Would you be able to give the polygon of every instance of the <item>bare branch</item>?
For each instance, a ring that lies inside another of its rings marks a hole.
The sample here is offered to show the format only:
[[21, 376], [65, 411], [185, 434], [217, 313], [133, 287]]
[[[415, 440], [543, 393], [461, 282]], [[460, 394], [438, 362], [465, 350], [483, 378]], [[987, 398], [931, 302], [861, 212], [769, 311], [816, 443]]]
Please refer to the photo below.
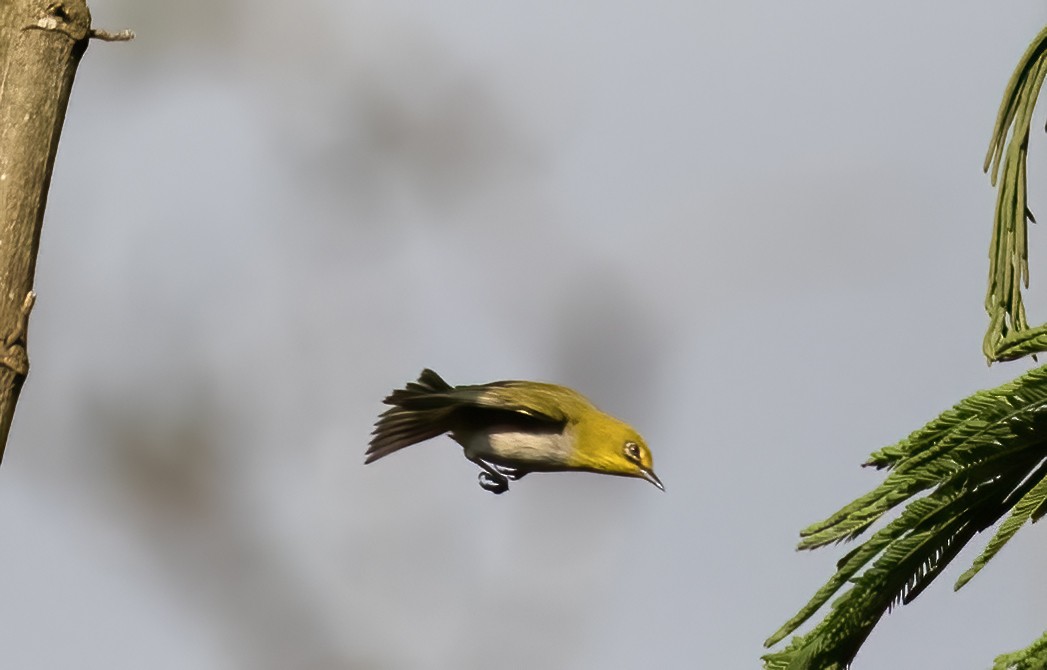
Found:
[[39, 238], [52, 170], [72, 84], [79, 61], [92, 35], [104, 39], [105, 31], [92, 31], [90, 13], [84, 0], [5, 0], [0, 3], [0, 454], [2, 458], [18, 396], [29, 369], [26, 341], [28, 316], [35, 298], [32, 289]]

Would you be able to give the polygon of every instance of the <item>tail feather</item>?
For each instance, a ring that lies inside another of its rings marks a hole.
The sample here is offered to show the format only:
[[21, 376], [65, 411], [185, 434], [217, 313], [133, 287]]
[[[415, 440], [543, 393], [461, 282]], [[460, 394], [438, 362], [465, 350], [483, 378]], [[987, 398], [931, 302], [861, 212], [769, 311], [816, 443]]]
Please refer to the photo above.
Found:
[[393, 391], [383, 402], [393, 406], [381, 414], [375, 426], [364, 463], [370, 463], [391, 453], [450, 431], [450, 418], [455, 408], [455, 401], [446, 394], [454, 388], [430, 369], [424, 369], [416, 382], [409, 382], [404, 388]]
[[393, 391], [383, 402], [389, 405], [422, 409], [437, 406], [445, 406], [449, 400], [441, 395], [454, 388], [431, 369], [426, 368], [421, 373], [417, 381], [409, 382], [404, 388]]

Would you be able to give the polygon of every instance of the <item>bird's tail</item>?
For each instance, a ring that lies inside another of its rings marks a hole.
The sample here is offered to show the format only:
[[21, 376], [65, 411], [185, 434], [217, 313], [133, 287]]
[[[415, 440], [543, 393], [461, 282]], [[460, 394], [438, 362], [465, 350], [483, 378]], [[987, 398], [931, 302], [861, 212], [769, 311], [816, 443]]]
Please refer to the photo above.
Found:
[[450, 417], [457, 403], [446, 393], [454, 388], [431, 369], [424, 369], [417, 381], [408, 383], [404, 388], [393, 391], [383, 402], [393, 406], [381, 414], [375, 426], [364, 463], [369, 463], [401, 449], [450, 431]]

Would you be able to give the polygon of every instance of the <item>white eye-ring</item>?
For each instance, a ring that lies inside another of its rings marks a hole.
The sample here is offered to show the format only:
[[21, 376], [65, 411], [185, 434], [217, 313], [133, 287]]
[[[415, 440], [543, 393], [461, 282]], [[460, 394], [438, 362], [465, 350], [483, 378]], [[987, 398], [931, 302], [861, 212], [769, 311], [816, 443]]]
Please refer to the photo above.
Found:
[[635, 442], [629, 441], [624, 444], [624, 453], [628, 459], [639, 462], [641, 459], [641, 451], [639, 445]]

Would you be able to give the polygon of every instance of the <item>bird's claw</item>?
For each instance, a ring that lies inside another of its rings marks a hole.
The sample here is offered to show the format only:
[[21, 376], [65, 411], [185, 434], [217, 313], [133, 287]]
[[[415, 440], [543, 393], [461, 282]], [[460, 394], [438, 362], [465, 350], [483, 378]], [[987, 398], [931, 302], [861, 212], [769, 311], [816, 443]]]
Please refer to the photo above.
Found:
[[528, 474], [528, 471], [518, 468], [514, 468], [505, 466], [493, 465], [494, 469], [501, 475], [511, 481], [516, 481]]
[[481, 471], [478, 477], [479, 483], [482, 488], [495, 494], [502, 494], [508, 490], [508, 480], [505, 476], [498, 474], [493, 474], [486, 471]]

